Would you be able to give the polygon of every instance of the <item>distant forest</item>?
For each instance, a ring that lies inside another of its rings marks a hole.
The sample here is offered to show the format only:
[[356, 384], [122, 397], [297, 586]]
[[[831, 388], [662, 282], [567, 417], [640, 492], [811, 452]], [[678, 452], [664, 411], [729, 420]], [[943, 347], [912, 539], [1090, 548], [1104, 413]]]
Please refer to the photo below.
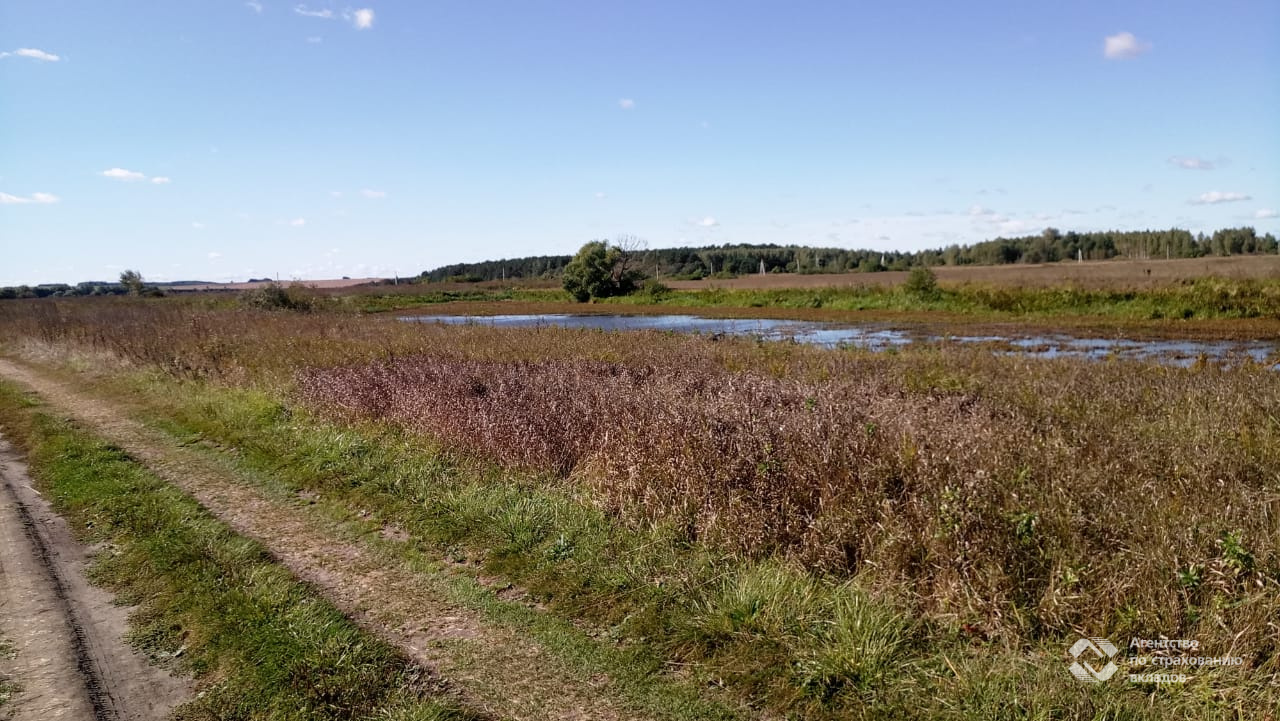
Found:
[[[1082, 258], [1086, 260], [1176, 258], [1277, 253], [1277, 240], [1269, 233], [1259, 236], [1252, 227], [1217, 230], [1210, 236], [1177, 229], [1154, 231], [1061, 232], [1052, 227], [1037, 235], [996, 239], [971, 245], [952, 245], [945, 248], [915, 252], [902, 252], [773, 245], [729, 245], [705, 247], [686, 247], [637, 251], [641, 268], [646, 275], [675, 279], [693, 279], [765, 273], [834, 273], [902, 270], [917, 266], [1047, 263]], [[433, 282], [448, 280], [470, 282], [522, 278], [558, 278], [572, 255], [530, 257], [448, 265], [422, 272], [421, 279]]]
[[[1277, 239], [1271, 234], [1258, 235], [1252, 226], [1215, 231], [1211, 236], [1176, 229], [1157, 231], [1062, 232], [1051, 228], [1038, 235], [996, 239], [971, 245], [956, 245], [913, 253], [765, 244], [688, 247], [636, 251], [639, 269], [646, 275], [672, 279], [698, 279], [706, 277], [727, 277], [757, 273], [833, 273], [902, 270], [917, 266], [1043, 263], [1077, 259], [1102, 260], [1120, 257], [1136, 259], [1175, 258], [1278, 253]], [[419, 279], [434, 282], [450, 280], [470, 282], [524, 278], [558, 278], [573, 256], [563, 255], [519, 258], [449, 265], [423, 272]], [[71, 285], [62, 283], [0, 288], [0, 299], [58, 296], [123, 295], [129, 289], [115, 281], [92, 281]]]

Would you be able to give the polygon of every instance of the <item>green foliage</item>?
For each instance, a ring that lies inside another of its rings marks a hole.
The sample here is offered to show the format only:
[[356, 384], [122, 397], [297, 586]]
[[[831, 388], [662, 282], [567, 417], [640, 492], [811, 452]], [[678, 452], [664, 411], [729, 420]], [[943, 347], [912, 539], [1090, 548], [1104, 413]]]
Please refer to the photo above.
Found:
[[633, 291], [643, 276], [640, 272], [628, 267], [634, 259], [630, 250], [602, 241], [593, 241], [584, 245], [564, 269], [563, 286], [577, 302], [585, 302], [592, 299], [625, 295]]
[[905, 292], [917, 298], [924, 300], [931, 300], [937, 298], [939, 293], [936, 274], [927, 267], [920, 266], [912, 268], [904, 285]]
[[317, 309], [321, 302], [320, 298], [298, 283], [286, 287], [278, 283], [271, 282], [258, 288], [242, 292], [237, 300], [244, 307], [265, 310], [281, 310], [307, 312]]
[[[726, 244], [719, 246], [654, 249], [645, 254], [646, 270], [678, 280], [694, 280], [708, 277], [727, 278], [766, 273], [835, 273], [904, 270], [915, 266], [958, 265], [987, 265], [1111, 259], [1192, 258], [1209, 255], [1274, 254], [1278, 249], [1277, 239], [1270, 233], [1259, 235], [1253, 227], [1220, 229], [1208, 236], [1179, 229], [1131, 231], [1063, 232], [1051, 227], [1039, 234], [1012, 238], [999, 237], [978, 243], [911, 252], [763, 244]], [[422, 278], [437, 282], [452, 277], [480, 280], [558, 277], [573, 260], [570, 256], [539, 256], [445, 266], [424, 272]]]
[[137, 270], [126, 270], [121, 273], [119, 278], [121, 285], [128, 289], [129, 293], [133, 295], [141, 295], [144, 287], [144, 281], [142, 276]]

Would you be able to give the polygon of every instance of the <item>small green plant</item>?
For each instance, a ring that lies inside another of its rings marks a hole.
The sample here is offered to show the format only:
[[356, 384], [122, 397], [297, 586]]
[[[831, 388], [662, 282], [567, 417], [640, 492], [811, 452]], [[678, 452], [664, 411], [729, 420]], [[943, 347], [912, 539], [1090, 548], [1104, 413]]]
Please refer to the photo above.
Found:
[[1243, 543], [1243, 535], [1240, 530], [1229, 532], [1223, 532], [1220, 543], [1224, 562], [1227, 567], [1233, 570], [1238, 574], [1247, 574], [1253, 571], [1255, 560], [1253, 554], [1249, 552]]
[[1031, 512], [1021, 512], [1014, 515], [1012, 519], [1014, 526], [1015, 536], [1020, 543], [1027, 544], [1033, 541], [1038, 520], [1038, 514]]
[[1185, 569], [1179, 570], [1177, 574], [1179, 583], [1182, 587], [1190, 591], [1198, 589], [1203, 584], [1203, 575], [1204, 567], [1199, 564], [1190, 564]]

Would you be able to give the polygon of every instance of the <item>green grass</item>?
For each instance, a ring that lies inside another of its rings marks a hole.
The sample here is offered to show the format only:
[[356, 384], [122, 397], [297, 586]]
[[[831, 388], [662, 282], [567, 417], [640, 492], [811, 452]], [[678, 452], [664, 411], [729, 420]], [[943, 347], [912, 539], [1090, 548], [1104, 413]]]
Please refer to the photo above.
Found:
[[[0, 714], [4, 713], [4, 707], [9, 704], [15, 695], [21, 691], [20, 684], [0, 672]], [[14, 658], [15, 650], [12, 644], [7, 638], [0, 636], [0, 660], [8, 660]]]
[[[942, 286], [925, 291], [875, 285], [843, 287], [755, 290], [716, 288], [685, 290], [641, 291], [625, 296], [595, 300], [600, 304], [722, 308], [826, 309], [848, 311], [934, 311], [997, 318], [1080, 316], [1133, 320], [1280, 317], [1280, 281], [1205, 277], [1148, 288], [1087, 289], [1068, 285], [1053, 287], [1029, 287], [970, 284]], [[419, 293], [375, 294], [342, 296], [340, 306], [368, 312], [394, 310], [459, 301], [572, 302], [566, 291], [551, 289], [478, 289], [463, 291], [426, 291]]]
[[571, 299], [566, 292], [559, 290], [519, 289], [430, 290], [429, 286], [422, 286], [420, 291], [379, 294], [373, 292], [336, 295], [336, 304], [339, 308], [364, 312], [379, 312], [452, 302], [519, 301], [567, 301]]
[[0, 427], [28, 451], [32, 471], [42, 491], [88, 542], [107, 544], [91, 566], [91, 577], [137, 608], [131, 616], [131, 641], [156, 661], [170, 664], [196, 678], [202, 691], [175, 713], [178, 719], [464, 719], [473, 717], [433, 695], [437, 690], [423, 672], [385, 644], [367, 635], [272, 560], [261, 546], [235, 534], [189, 498], [148, 472], [125, 453], [42, 411], [10, 384], [0, 384]]
[[1130, 319], [1251, 318], [1280, 316], [1280, 281], [1203, 279], [1144, 289], [1087, 289], [1070, 286], [1050, 287], [1010, 287], [975, 284], [944, 286], [926, 292], [905, 287], [861, 286], [839, 288], [748, 290], [714, 288], [703, 290], [671, 290], [661, 293], [640, 293], [597, 301], [605, 303], [697, 307], [820, 308], [843, 310], [932, 311], [1002, 317], [1093, 316]]

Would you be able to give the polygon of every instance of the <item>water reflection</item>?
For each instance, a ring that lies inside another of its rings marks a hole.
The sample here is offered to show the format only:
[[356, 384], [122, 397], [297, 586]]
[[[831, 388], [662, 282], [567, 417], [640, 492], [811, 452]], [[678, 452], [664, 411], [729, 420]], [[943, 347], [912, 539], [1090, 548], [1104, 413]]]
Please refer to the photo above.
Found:
[[929, 343], [948, 342], [989, 345], [994, 352], [1043, 358], [1072, 357], [1099, 359], [1114, 357], [1188, 366], [1202, 357], [1219, 363], [1248, 358], [1256, 362], [1266, 362], [1277, 351], [1274, 343], [1260, 342], [1173, 340], [1136, 340], [1078, 337], [1055, 334], [1028, 336], [941, 336], [900, 329], [811, 321], [768, 319], [729, 319], [682, 315], [605, 315], [527, 314], [484, 316], [443, 315], [406, 316], [400, 319], [409, 322], [492, 325], [502, 327], [532, 327], [549, 326], [612, 331], [649, 330], [756, 337], [767, 340], [790, 340], [827, 347], [855, 347], [878, 351], [920, 342]]

